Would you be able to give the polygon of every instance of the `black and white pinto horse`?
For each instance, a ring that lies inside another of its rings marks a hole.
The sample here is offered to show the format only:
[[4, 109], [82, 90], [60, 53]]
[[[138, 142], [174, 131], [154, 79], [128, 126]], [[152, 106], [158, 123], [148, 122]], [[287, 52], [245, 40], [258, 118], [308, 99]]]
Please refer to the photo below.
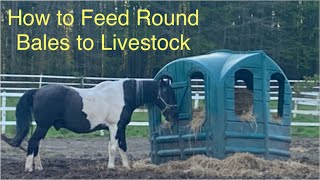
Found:
[[20, 147], [23, 140], [28, 134], [32, 119], [32, 112], [37, 126], [34, 132], [28, 142], [25, 170], [30, 172], [33, 171], [33, 162], [36, 170], [43, 170], [39, 154], [39, 143], [45, 136], [50, 127], [55, 127], [55, 129], [65, 128], [76, 133], [87, 133], [108, 128], [110, 133], [110, 138], [108, 150], [109, 154], [108, 168], [115, 168], [115, 157], [117, 149], [119, 149], [122, 161], [122, 165], [127, 168], [130, 168], [127, 153], [125, 130], [131, 119], [131, 115], [136, 108], [144, 104], [153, 103], [158, 106], [162, 113], [168, 121], [174, 121], [177, 117], [177, 105], [174, 92], [168, 81], [143, 80], [126, 79], [118, 81], [106, 81], [99, 84], [92, 88], [85, 88], [81, 89], [57, 84], [49, 85], [40, 88], [27, 91], [20, 99], [16, 108], [16, 134], [14, 138], [8, 138], [2, 134], [2, 139], [12, 146], [16, 147]]

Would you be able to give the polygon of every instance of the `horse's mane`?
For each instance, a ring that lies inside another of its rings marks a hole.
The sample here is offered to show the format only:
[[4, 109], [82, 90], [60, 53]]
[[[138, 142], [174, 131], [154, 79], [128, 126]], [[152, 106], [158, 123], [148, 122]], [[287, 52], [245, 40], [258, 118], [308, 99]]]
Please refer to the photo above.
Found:
[[138, 82], [139, 80], [136, 82], [138, 83], [136, 84], [140, 86], [140, 96], [142, 97], [143, 101], [148, 103], [152, 102], [156, 99], [158, 95], [159, 87], [158, 82], [154, 80], [144, 80], [140, 81], [140, 83]]

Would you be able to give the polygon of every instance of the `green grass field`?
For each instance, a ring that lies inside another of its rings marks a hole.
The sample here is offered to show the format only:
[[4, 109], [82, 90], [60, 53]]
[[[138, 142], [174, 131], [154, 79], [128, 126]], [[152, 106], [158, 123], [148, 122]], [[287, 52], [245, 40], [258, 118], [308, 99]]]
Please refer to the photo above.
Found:
[[[57, 132], [53, 127], [48, 131], [47, 137], [57, 138], [68, 137], [93, 137], [100, 136], [100, 131], [98, 131], [86, 134], [77, 134], [65, 129], [61, 129]], [[319, 137], [319, 127], [298, 127], [296, 126], [291, 128], [291, 133], [293, 136], [310, 137]], [[130, 137], [149, 137], [149, 128], [145, 126], [128, 126], [126, 131], [126, 135]], [[319, 122], [319, 117], [310, 115], [298, 115], [291, 120], [294, 122]], [[141, 121], [148, 122], [148, 114], [141, 112], [135, 112], [132, 117], [131, 121], [137, 122]], [[19, 98], [7, 98], [7, 107], [15, 107]], [[6, 126], [6, 134], [9, 136], [13, 136], [15, 133], [15, 126]], [[300, 110], [316, 110], [316, 107], [310, 106], [299, 105], [298, 108]], [[7, 111], [7, 120], [15, 120], [14, 111]], [[276, 102], [270, 102], [271, 109], [277, 108]], [[108, 135], [108, 131], [104, 131], [104, 135]], [[200, 102], [200, 106], [203, 106], [203, 102]]]

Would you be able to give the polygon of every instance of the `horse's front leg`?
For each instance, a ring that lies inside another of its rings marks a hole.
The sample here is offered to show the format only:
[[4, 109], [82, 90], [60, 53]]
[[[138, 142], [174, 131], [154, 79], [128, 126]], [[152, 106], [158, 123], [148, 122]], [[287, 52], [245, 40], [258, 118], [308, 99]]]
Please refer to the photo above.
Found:
[[117, 137], [116, 136], [117, 140], [118, 138], [119, 150], [122, 160], [122, 165], [127, 168], [130, 169], [128, 157], [126, 150], [127, 152], [127, 147], [126, 143], [125, 132], [126, 126], [121, 126], [118, 128]]
[[118, 129], [117, 125], [112, 125], [114, 126], [109, 126], [110, 138], [108, 150], [109, 151], [109, 155], [108, 168], [113, 169], [115, 166], [115, 160], [116, 152], [118, 145], [116, 138], [116, 134]]

